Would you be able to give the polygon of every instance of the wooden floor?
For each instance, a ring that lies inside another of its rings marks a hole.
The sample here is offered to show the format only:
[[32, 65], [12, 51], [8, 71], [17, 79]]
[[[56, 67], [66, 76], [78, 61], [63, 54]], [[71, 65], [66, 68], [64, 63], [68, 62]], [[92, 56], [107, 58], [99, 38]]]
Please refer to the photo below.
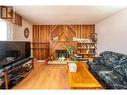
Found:
[[67, 65], [47, 65], [39, 63], [36, 63], [35, 66], [34, 70], [32, 70], [32, 72], [24, 79], [14, 87], [12, 88], [15, 89], [69, 89], [68, 77], [67, 70]]

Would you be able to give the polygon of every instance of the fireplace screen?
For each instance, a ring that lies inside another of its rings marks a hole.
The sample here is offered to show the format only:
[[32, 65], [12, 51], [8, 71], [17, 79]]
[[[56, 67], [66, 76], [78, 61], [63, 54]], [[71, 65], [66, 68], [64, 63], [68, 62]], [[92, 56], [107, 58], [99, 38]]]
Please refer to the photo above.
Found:
[[56, 50], [56, 56], [57, 58], [62, 57], [63, 57], [67, 58], [68, 56], [67, 50]]

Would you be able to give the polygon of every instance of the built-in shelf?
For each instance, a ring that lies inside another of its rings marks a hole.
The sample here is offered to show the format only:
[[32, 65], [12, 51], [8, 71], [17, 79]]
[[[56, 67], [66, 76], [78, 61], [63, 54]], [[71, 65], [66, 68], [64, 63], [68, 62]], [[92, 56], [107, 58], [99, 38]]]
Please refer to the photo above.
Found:
[[77, 49], [97, 49], [95, 48], [82, 48], [78, 47]]
[[97, 50], [96, 46], [97, 42], [96, 41], [98, 40], [94, 40], [95, 36], [94, 37], [92, 32], [90, 35], [92, 35], [88, 38], [80, 39], [77, 41], [77, 51], [78, 53], [77, 54], [82, 56], [82, 58], [87, 59], [89, 59], [95, 57], [96, 53], [96, 48]]
[[77, 53], [80, 55], [95, 55], [97, 53]]
[[88, 43], [84, 42], [85, 43], [81, 42], [76, 42], [79, 44], [96, 44], [96, 42], [86, 42]]
[[77, 41], [50, 41], [53, 42], [76, 42], [77, 44]]

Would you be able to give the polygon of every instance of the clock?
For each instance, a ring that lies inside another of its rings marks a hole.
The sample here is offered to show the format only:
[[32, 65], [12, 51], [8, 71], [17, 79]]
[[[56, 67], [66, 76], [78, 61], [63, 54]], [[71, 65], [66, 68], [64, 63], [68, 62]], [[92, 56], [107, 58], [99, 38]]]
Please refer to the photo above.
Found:
[[29, 29], [27, 28], [24, 29], [24, 34], [25, 38], [28, 38], [29, 36]]

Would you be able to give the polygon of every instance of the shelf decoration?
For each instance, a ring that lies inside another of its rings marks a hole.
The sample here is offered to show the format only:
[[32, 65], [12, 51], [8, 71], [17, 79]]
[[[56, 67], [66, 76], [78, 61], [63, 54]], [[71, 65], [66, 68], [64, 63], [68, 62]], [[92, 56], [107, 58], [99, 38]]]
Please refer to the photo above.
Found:
[[81, 38], [77, 38], [77, 55], [79, 55], [83, 56], [84, 59], [91, 58], [95, 57], [96, 53], [96, 49], [97, 37], [97, 33], [91, 33], [91, 34], [90, 38], [86, 38], [82, 39]]

